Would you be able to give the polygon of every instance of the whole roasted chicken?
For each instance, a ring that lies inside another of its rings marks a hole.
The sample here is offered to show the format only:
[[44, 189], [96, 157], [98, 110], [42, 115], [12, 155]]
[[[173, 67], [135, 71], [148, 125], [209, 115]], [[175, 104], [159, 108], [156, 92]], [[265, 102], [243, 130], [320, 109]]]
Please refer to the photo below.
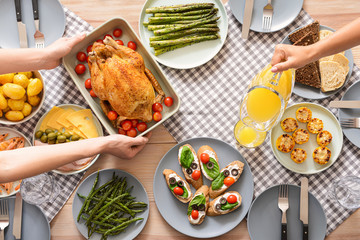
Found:
[[[90, 71], [92, 89], [100, 100], [101, 106], [106, 115], [111, 110], [116, 111], [119, 116], [113, 123], [114, 127], [119, 127], [122, 120], [129, 119], [135, 119], [147, 122], [152, 121], [152, 105], [156, 102], [162, 102], [164, 95], [165, 95], [160, 85], [155, 78], [151, 71], [145, 68], [144, 61], [141, 55], [135, 51], [127, 47], [117, 44], [111, 37], [106, 37], [103, 43], [95, 42], [90, 53], [88, 62]], [[155, 90], [158, 94], [155, 98]]]

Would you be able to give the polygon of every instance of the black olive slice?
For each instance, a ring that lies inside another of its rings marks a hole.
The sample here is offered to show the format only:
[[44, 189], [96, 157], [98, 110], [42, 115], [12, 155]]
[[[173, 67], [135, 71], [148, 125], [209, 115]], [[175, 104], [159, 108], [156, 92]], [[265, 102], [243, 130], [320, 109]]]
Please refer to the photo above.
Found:
[[228, 177], [230, 175], [230, 171], [228, 170], [224, 170], [223, 174], [224, 174], [225, 177]]
[[214, 167], [214, 163], [213, 163], [209, 161], [207, 164], [206, 164], [208, 169], [212, 169]]
[[174, 177], [170, 177], [172, 178], [169, 178], [169, 182], [171, 185], [176, 184], [176, 179]]
[[196, 163], [192, 163], [191, 166], [192, 169], [197, 169], [197, 165], [198, 166]]
[[216, 210], [221, 210], [221, 205], [220, 204], [216, 204], [215, 207]]
[[226, 198], [222, 197], [221, 199], [220, 197], [220, 204], [222, 205], [226, 204], [227, 201]]
[[193, 211], [194, 210], [199, 210], [199, 209], [198, 205], [194, 204], [192, 206]]
[[237, 176], [239, 172], [237, 169], [232, 169], [231, 173], [233, 176]]
[[183, 187], [184, 185], [183, 181], [178, 181], [177, 184], [179, 187]]
[[192, 175], [193, 170], [191, 168], [187, 168], [186, 171], [186, 173], [190, 175], [191, 173]]
[[199, 212], [200, 211], [204, 211], [205, 209], [205, 205], [204, 204], [200, 204], [198, 207]]

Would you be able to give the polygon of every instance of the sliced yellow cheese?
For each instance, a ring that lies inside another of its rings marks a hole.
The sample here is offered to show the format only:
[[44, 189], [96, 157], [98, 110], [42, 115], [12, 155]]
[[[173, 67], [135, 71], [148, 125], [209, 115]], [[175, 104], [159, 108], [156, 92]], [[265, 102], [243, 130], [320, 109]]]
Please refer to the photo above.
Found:
[[92, 114], [90, 109], [83, 109], [70, 114], [66, 119], [76, 128], [88, 138], [93, 138], [98, 137], [98, 132], [94, 123], [93, 120]]
[[53, 115], [55, 113], [61, 110], [61, 108], [54, 106], [45, 117], [41, 124], [40, 129], [40, 130], [45, 131], [48, 127], [48, 125], [47, 125], [49, 121]]
[[75, 112], [75, 110], [71, 109], [70, 107], [69, 109], [65, 109], [63, 113], [60, 115], [56, 121], [61, 125], [66, 128], [70, 128], [74, 126], [66, 119], [71, 113]]
[[59, 110], [53, 113], [50, 118], [47, 124], [48, 127], [51, 128], [59, 130], [63, 128], [63, 126], [58, 123], [57, 122], [57, 118], [58, 120], [59, 116], [63, 114], [65, 110], [61, 108], [59, 108]]

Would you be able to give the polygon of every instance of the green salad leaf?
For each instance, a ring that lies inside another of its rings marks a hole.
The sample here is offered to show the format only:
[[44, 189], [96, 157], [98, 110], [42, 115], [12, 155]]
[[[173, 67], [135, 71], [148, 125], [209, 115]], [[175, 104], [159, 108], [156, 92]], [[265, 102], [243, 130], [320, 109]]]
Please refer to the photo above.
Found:
[[202, 164], [203, 168], [207, 175], [213, 179], [214, 179], [219, 175], [220, 171], [219, 165], [218, 164], [215, 159], [214, 159], [210, 157], [209, 161], [213, 163], [214, 165], [215, 166], [211, 169], [208, 169], [207, 165], [203, 163]]
[[194, 157], [194, 156], [191, 150], [188, 146], [184, 146], [182, 149], [180, 159], [181, 166], [186, 168], [190, 168], [192, 161], [193, 163]]
[[239, 204], [240, 203], [236, 202], [232, 204], [231, 204], [227, 202], [225, 203], [227, 204], [221, 205], [221, 210], [228, 210], [233, 208]]
[[221, 173], [212, 181], [211, 186], [212, 190], [217, 190], [221, 188], [223, 186], [225, 177], [223, 173]]
[[206, 199], [204, 195], [205, 194], [200, 194], [198, 195], [192, 199], [188, 207], [188, 211], [187, 215], [190, 215], [192, 211], [192, 205], [196, 204], [198, 207], [200, 204], [204, 204], [205, 206], [206, 200]]

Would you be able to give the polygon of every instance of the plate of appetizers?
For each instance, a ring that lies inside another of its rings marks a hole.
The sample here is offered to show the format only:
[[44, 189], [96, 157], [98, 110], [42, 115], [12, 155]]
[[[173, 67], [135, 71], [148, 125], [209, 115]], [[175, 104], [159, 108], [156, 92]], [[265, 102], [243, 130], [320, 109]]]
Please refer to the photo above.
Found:
[[[253, 240], [261, 240], [265, 239], [270, 240], [276, 240], [281, 239], [281, 212], [278, 207], [279, 185], [277, 185], [269, 188], [263, 192], [256, 198], [252, 204], [248, 214], [247, 222], [250, 238]], [[288, 196], [290, 208], [286, 211], [287, 221], [287, 239], [302, 239], [303, 234], [302, 229], [303, 224], [300, 220], [300, 213], [299, 209], [300, 203], [300, 187], [295, 185], [288, 185]], [[308, 196], [309, 216], [308, 229], [309, 227], [309, 239], [323, 239], [325, 238], [327, 223], [324, 211], [319, 201], [309, 192]]]
[[277, 160], [286, 168], [294, 172], [305, 174], [312, 174], [320, 172], [330, 167], [337, 159], [341, 152], [343, 144], [343, 133], [337, 118], [327, 109], [317, 104], [303, 102], [305, 103], [298, 103], [288, 107], [285, 111], [279, 123], [271, 131], [270, 137], [272, 150]]
[[252, 174], [249, 165], [239, 152], [234, 148], [228, 144], [218, 139], [202, 137], [187, 140], [180, 143], [175, 146], [166, 153], [159, 163], [155, 173], [153, 187], [155, 203], [159, 211], [168, 224], [178, 231], [188, 236], [200, 238], [209, 238], [219, 236], [224, 234], [236, 227], [245, 217], [252, 201], [254, 186]]
[[[333, 95], [340, 91], [351, 76], [354, 63], [352, 51], [349, 49], [344, 52], [322, 58], [319, 61], [311, 63], [295, 71], [295, 83], [293, 91], [296, 95], [309, 99], [323, 99]], [[321, 25], [316, 20], [315, 22], [295, 30], [285, 37], [282, 43], [286, 44], [303, 46], [312, 44], [331, 35], [335, 30], [329, 27]]]
[[[215, 0], [211, 1], [203, 0], [194, 0], [190, 1], [184, 0], [147, 0], [144, 5], [141, 12], [139, 22], [139, 31], [141, 39], [147, 49], [158, 62], [172, 68], [181, 69], [187, 69], [197, 67], [211, 60], [221, 49], [226, 40], [228, 29], [228, 22], [226, 10], [221, 0]], [[158, 9], [164, 7], [169, 9]]]

